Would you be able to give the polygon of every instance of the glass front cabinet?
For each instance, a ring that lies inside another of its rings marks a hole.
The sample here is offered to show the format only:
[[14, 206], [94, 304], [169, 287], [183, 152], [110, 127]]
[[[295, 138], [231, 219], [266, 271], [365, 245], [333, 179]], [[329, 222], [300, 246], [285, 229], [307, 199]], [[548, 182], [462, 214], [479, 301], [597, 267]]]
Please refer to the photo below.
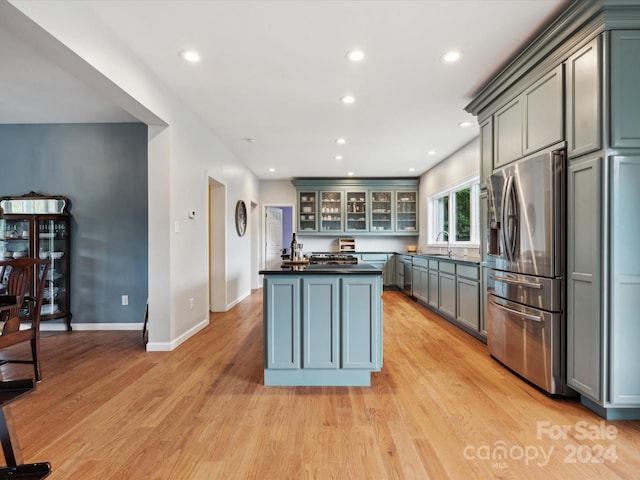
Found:
[[350, 232], [365, 232], [369, 229], [367, 224], [368, 216], [367, 200], [368, 194], [366, 190], [361, 190], [357, 191], [346, 191], [346, 220], [345, 231]]
[[395, 179], [318, 179], [306, 178], [292, 180], [297, 192], [298, 234], [338, 234], [343, 233], [369, 235], [393, 235], [418, 236], [419, 178]]
[[417, 196], [418, 196], [416, 191], [395, 191], [395, 220], [396, 218], [395, 230], [399, 232], [416, 232], [418, 223], [417, 216]]
[[321, 191], [320, 196], [321, 220], [320, 229], [323, 233], [344, 231], [343, 224], [343, 191]]
[[384, 191], [371, 191], [371, 220], [370, 231], [374, 233], [387, 233], [393, 231], [392, 209], [393, 203], [393, 190], [388, 190]]
[[317, 232], [317, 191], [298, 191], [298, 232]]
[[[0, 198], [0, 206], [3, 215], [0, 219], [0, 254], [5, 259], [25, 257], [48, 259], [50, 263], [41, 311], [41, 321], [65, 319], [67, 331], [71, 331], [70, 293], [70, 227], [69, 200], [61, 196], [43, 196], [33, 192], [22, 196]], [[4, 283], [4, 277], [0, 281]]]

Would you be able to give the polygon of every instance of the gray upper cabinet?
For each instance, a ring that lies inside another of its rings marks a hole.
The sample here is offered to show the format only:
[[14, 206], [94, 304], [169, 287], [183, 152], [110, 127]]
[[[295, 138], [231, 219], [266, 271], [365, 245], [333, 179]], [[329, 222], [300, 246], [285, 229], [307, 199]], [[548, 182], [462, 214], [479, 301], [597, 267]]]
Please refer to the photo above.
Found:
[[480, 124], [480, 134], [479, 138], [480, 144], [480, 188], [482, 189], [486, 188], [487, 180], [489, 176], [493, 173], [493, 117], [490, 117]]
[[575, 157], [601, 149], [601, 127], [602, 109], [601, 78], [602, 74], [601, 57], [601, 38], [597, 37], [569, 57], [566, 63], [566, 115], [567, 151], [569, 159]]
[[610, 59], [611, 65], [611, 95], [612, 99], [611, 112], [611, 142], [613, 147], [640, 147], [640, 91], [638, 87], [640, 83], [640, 30], [611, 31]]
[[[563, 69], [561, 64], [549, 72], [496, 112], [493, 117], [494, 151], [494, 168], [499, 168], [526, 155], [533, 153], [563, 140], [564, 135], [563, 116]], [[481, 154], [485, 155], [485, 142], [482, 147]], [[483, 138], [486, 132], [481, 132]]]
[[292, 182], [296, 188], [298, 211], [298, 234], [329, 235], [340, 234], [418, 236], [419, 220], [419, 178], [394, 179], [319, 179], [296, 179]]
[[522, 144], [523, 124], [523, 120], [522, 97], [517, 97], [499, 110], [494, 115], [494, 167], [498, 168], [517, 159], [522, 157], [523, 148]]
[[522, 95], [524, 106], [523, 155], [528, 155], [560, 141], [563, 139], [563, 84], [562, 65], [559, 65], [527, 89]]

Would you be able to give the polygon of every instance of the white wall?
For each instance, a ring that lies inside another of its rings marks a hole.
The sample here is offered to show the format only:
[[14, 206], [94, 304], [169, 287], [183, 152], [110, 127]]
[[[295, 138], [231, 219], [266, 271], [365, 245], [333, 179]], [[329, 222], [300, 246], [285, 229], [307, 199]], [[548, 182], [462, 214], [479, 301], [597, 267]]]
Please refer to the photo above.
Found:
[[[54, 53], [60, 57], [51, 59], [70, 69], [80, 78], [92, 80], [91, 86], [137, 117], [146, 122], [158, 118], [157, 127], [150, 128], [149, 159], [149, 343], [148, 350], [171, 350], [207, 324], [209, 303], [208, 230], [208, 185], [210, 176], [227, 185], [226, 222], [227, 245], [226, 264], [227, 303], [231, 305], [251, 292], [251, 232], [239, 238], [234, 227], [234, 212], [236, 201], [242, 199], [248, 204], [258, 201], [258, 181], [205, 126], [99, 23], [84, 2], [56, 2], [15, 0], [10, 2], [34, 22], [22, 27], [25, 40], [36, 38], [45, 30], [66, 48], [52, 48], [59, 44], [53, 41], [32, 46], [46, 51], [49, 57]], [[195, 219], [188, 219], [187, 212], [193, 208], [198, 213]], [[189, 308], [190, 298], [194, 298], [194, 309]], [[177, 221], [180, 233], [175, 232]], [[77, 55], [85, 61], [79, 63]]]
[[[427, 228], [429, 221], [428, 198], [432, 195], [479, 176], [480, 157], [479, 146], [479, 137], [477, 137], [465, 145], [422, 175], [420, 181], [420, 227], [419, 251], [428, 251], [428, 235]], [[468, 249], [470, 254], [478, 255], [478, 249]]]

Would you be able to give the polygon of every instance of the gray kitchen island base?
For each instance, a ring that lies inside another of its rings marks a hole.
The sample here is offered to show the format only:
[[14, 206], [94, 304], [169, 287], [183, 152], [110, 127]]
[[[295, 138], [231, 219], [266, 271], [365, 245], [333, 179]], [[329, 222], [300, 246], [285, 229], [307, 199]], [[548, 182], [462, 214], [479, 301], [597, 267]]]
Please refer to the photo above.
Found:
[[294, 370], [276, 370], [264, 368], [264, 384], [267, 386], [357, 386], [366, 387], [371, 386], [371, 371], [366, 371], [322, 370], [308, 370], [304, 369]]
[[366, 264], [348, 265], [349, 266], [311, 265], [301, 268], [261, 271], [263, 275], [264, 384], [268, 386], [371, 386], [371, 372], [379, 371], [382, 366], [382, 271]]

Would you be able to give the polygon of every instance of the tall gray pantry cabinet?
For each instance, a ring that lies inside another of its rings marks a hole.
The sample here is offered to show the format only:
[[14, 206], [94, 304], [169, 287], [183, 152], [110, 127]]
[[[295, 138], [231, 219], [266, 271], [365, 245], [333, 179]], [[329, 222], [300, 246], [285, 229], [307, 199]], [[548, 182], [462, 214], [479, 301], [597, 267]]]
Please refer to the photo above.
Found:
[[566, 261], [566, 373], [568, 385], [578, 392], [582, 403], [602, 416], [611, 419], [640, 419], [640, 349], [637, 344], [640, 333], [640, 257], [637, 246], [640, 235], [640, 215], [636, 212], [640, 201], [640, 16], [640, 2], [620, 0], [589, 0], [574, 3], [536, 39], [502, 72], [489, 82], [466, 109], [478, 117], [480, 128], [481, 186], [485, 185], [488, 174], [504, 165], [546, 146], [567, 146]]

